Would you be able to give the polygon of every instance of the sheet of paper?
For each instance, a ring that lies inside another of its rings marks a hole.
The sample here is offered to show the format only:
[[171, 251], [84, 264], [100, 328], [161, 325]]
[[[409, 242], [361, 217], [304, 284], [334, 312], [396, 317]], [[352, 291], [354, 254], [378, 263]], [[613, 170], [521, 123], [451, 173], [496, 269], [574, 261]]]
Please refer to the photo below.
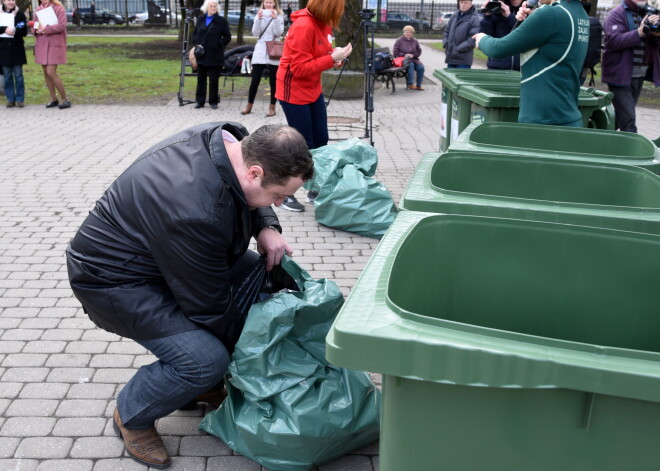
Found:
[[[14, 16], [15, 15], [2, 12], [0, 12], [0, 26], [14, 26]], [[3, 33], [0, 37], [7, 38], [11, 38], [14, 37]]]
[[58, 20], [53, 8], [51, 7], [46, 8], [36, 12], [39, 20], [39, 23], [45, 26], [54, 25], [58, 23]]

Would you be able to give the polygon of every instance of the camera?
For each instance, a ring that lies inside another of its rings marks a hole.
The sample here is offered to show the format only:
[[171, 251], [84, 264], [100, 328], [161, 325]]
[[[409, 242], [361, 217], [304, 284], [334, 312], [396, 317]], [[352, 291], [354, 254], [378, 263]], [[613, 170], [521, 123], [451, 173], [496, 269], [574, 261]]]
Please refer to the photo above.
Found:
[[360, 17], [363, 21], [371, 21], [371, 20], [374, 16], [374, 10], [368, 9], [363, 9], [358, 12], [358, 13]]
[[[656, 15], [660, 14], [660, 10], [653, 7], [648, 4], [644, 4], [646, 5], [640, 6], [640, 14], [644, 16], [649, 15]], [[658, 32], [660, 28], [660, 22], [656, 23], [653, 23], [647, 18], [644, 23], [645, 26], [644, 29], [645, 32]]]
[[498, 1], [489, 1], [484, 8], [481, 9], [481, 13], [501, 14], [501, 3]]

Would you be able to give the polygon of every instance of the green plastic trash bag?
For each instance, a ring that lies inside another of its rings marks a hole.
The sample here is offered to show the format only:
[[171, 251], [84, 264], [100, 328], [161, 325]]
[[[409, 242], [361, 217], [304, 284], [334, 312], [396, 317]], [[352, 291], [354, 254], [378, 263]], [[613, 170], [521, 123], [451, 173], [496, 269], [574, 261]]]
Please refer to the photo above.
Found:
[[397, 210], [391, 195], [385, 186], [372, 177], [366, 176], [354, 165], [350, 164], [345, 166], [339, 171], [340, 177], [336, 182], [327, 182], [326, 186], [322, 187], [315, 202], [315, 217], [318, 222], [329, 227], [343, 230], [378, 239], [382, 237], [394, 220]]
[[277, 293], [267, 300], [253, 305], [233, 355], [226, 380], [228, 396], [219, 409], [206, 415], [200, 425], [200, 429], [219, 437], [233, 450], [254, 460], [272, 471], [302, 471], [337, 458], [378, 440], [379, 431], [380, 391], [375, 387], [366, 373], [335, 367], [325, 360], [325, 338], [343, 302], [343, 296], [335, 283], [328, 280], [314, 280], [290, 258], [284, 257], [282, 267], [295, 281], [300, 291]]
[[305, 183], [303, 187], [309, 190], [319, 192], [329, 179], [337, 180], [338, 176], [335, 172], [348, 164], [355, 164], [366, 176], [373, 176], [376, 170], [378, 161], [377, 154], [375, 148], [356, 138], [352, 138], [344, 141], [314, 149], [311, 151], [314, 162], [314, 177]]

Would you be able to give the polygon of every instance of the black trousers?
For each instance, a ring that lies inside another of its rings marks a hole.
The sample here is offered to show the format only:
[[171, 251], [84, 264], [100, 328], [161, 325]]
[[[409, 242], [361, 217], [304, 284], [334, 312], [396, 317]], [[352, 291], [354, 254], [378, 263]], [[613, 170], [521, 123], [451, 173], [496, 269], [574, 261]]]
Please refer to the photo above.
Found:
[[617, 130], [628, 132], [637, 133], [636, 120], [636, 113], [635, 108], [642, 89], [644, 78], [632, 78], [630, 86], [620, 86], [608, 85], [609, 91], [613, 93], [614, 97], [612, 103], [615, 110], [615, 126]]
[[264, 69], [268, 68], [269, 72], [270, 94], [270, 104], [272, 105], [276, 104], [276, 100], [275, 96], [276, 90], [276, 77], [278, 69], [278, 65], [262, 64], [253, 64], [252, 67], [250, 89], [249, 87], [248, 103], [253, 104], [255, 100], [258, 88], [261, 81]]
[[207, 79], [208, 79], [209, 103], [211, 105], [219, 103], [218, 87], [219, 87], [219, 78], [221, 66], [206, 66], [198, 63], [197, 72], [196, 102], [201, 105], [205, 104], [206, 98]]

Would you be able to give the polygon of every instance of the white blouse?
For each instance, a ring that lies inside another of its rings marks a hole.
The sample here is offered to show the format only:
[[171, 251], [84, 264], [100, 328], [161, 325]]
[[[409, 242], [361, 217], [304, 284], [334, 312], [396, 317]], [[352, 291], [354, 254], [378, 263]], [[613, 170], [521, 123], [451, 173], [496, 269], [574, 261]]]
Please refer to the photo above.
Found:
[[271, 18], [270, 14], [267, 13], [262, 15], [262, 19], [260, 21], [256, 15], [255, 17], [252, 29], [252, 34], [257, 37], [263, 32], [263, 34], [256, 44], [254, 50], [252, 58], [252, 64], [262, 64], [279, 65], [279, 59], [273, 60], [269, 58], [265, 42], [279, 39], [284, 30], [284, 14], [278, 14], [276, 18], [268, 25]]

